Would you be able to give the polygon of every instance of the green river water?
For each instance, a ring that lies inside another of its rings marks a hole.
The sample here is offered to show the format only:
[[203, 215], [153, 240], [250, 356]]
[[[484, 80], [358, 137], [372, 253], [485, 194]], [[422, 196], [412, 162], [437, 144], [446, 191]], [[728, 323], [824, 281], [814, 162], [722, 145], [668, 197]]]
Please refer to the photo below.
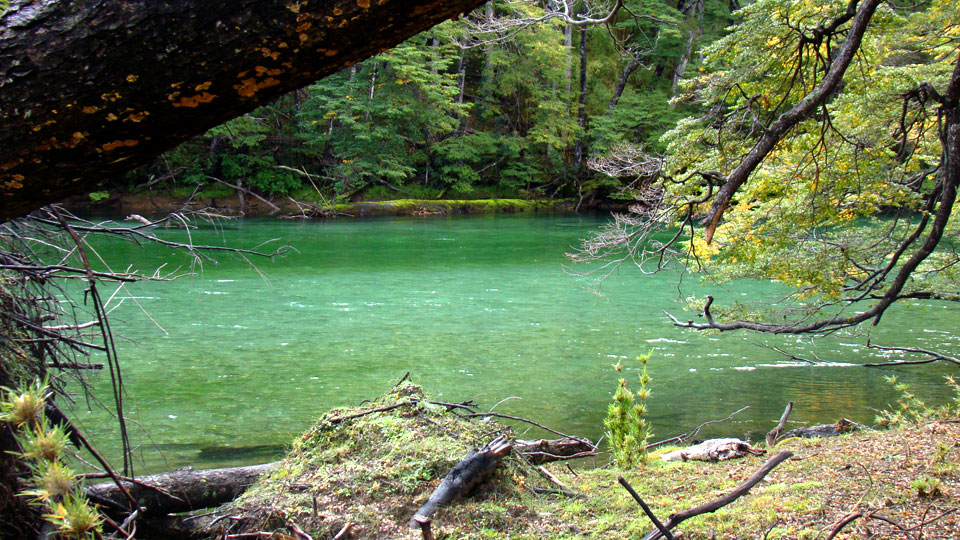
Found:
[[[285, 445], [331, 407], [356, 404], [384, 393], [406, 372], [436, 400], [475, 400], [484, 410], [509, 397], [495, 411], [528, 417], [565, 432], [597, 438], [618, 376], [611, 366], [622, 359], [630, 382], [636, 382], [636, 354], [655, 350], [648, 368], [654, 382], [650, 416], [656, 438], [671, 436], [749, 405], [734, 421], [705, 429], [705, 435], [757, 435], [773, 426], [788, 399], [795, 402], [792, 424], [832, 422], [842, 416], [872, 424], [874, 409], [888, 406], [897, 397], [880, 375], [896, 372], [932, 404], [948, 398], [942, 375], [955, 371], [946, 366], [875, 370], [845, 365], [879, 358], [863, 348], [864, 337], [842, 334], [823, 338], [769, 337], [739, 333], [710, 335], [674, 328], [661, 311], [679, 312], [676, 272], [645, 276], [627, 266], [605, 283], [600, 296], [588, 290], [588, 281], [565, 270], [563, 253], [606, 220], [603, 216], [482, 215], [474, 216], [296, 222], [268, 219], [230, 220], [191, 231], [192, 241], [241, 247], [289, 245], [297, 250], [274, 262], [223, 256], [174, 281], [138, 283], [116, 292], [112, 320], [127, 391], [125, 403], [140, 473], [191, 465], [197, 468], [263, 462], [282, 454]], [[872, 334], [873, 342], [958, 351], [957, 313], [944, 304], [916, 302], [897, 307]], [[116, 271], [131, 265], [147, 274], [165, 263], [164, 271], [190, 271], [188, 259], [166, 247], [101, 242], [99, 251]], [[118, 455], [116, 423], [103, 409], [80, 400], [73, 414], [114, 459]], [[747, 298], [776, 298], [775, 284], [743, 283], [722, 287], [700, 285], [688, 274], [682, 294], [714, 294], [719, 304]], [[792, 360], [748, 341], [764, 343], [800, 353], [811, 350], [829, 364], [816, 366]], [[104, 402], [109, 398], [106, 372], [88, 376]], [[186, 241], [183, 231], [165, 231], [164, 237]]]

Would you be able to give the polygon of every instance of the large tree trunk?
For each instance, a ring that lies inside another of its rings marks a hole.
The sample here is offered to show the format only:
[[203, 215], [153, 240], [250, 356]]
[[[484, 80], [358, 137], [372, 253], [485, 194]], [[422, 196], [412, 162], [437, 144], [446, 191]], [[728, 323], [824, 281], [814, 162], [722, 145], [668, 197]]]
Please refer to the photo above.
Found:
[[40, 206], [89, 189], [100, 180], [131, 169], [196, 134], [381, 51], [426, 28], [475, 8], [483, 0], [228, 0], [221, 2], [198, 0], [15, 0], [0, 18], [0, 222], [24, 214]]

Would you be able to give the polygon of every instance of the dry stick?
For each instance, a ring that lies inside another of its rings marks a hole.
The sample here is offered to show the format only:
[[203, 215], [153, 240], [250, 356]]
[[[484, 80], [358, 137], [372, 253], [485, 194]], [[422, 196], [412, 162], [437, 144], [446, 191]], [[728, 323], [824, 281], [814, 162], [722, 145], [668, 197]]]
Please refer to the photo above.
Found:
[[551, 482], [556, 485], [563, 490], [569, 491], [569, 488], [555, 476], [551, 473], [543, 466], [538, 466], [536, 469], [546, 478]]
[[871, 513], [865, 517], [887, 523], [897, 528], [910, 540], [915, 540], [914, 536], [910, 534], [909, 530], [907, 529], [899, 523], [891, 519]]
[[[119, 365], [116, 360], [116, 351], [112, 347], [112, 335], [95, 286], [95, 279], [90, 275], [90, 291], [100, 324], [101, 332], [105, 343], [108, 362], [110, 369], [116, 402], [118, 419], [123, 444], [124, 458], [124, 470], [128, 473], [129, 443], [123, 418], [122, 400], [117, 385], [117, 380], [122, 388], [122, 379], [120, 379]], [[137, 510], [139, 506], [136, 500], [122, 484], [120, 479], [106, 461], [93, 447], [81, 433], [74, 427], [73, 431], [81, 442], [111, 477], [120, 490], [131, 503], [131, 510]], [[57, 219], [62, 227], [70, 236], [75, 244], [87, 271], [92, 273], [92, 269], [80, 238], [59, 212], [54, 209], [51, 215]]]
[[559, 495], [571, 498], [581, 498], [582, 496], [576, 493], [567, 490], [559, 489], [547, 488], [531, 487], [530, 489], [536, 494], [541, 495], [546, 494]]
[[349, 535], [350, 530], [356, 525], [352, 522], [348, 522], [333, 538], [333, 540], [341, 540]]
[[[414, 405], [422, 401], [432, 404], [440, 405], [455, 408], [461, 408], [473, 412], [473, 409], [461, 403], [453, 403], [414, 399], [366, 410], [343, 416], [327, 418], [326, 422], [332, 424], [337, 424], [347, 420], [353, 419], [380, 412], [389, 411], [404, 406]], [[491, 413], [485, 413], [481, 415], [475, 414], [464, 415], [467, 417], [488, 415]]]
[[[167, 490], [132, 477], [117, 476], [122, 480], [141, 487], [155, 491], [165, 496], [180, 502], [186, 502], [181, 498], [174, 495]], [[110, 478], [110, 475], [106, 473], [83, 473], [76, 476], [85, 479], [106, 478]]]
[[711, 424], [721, 423], [731, 419], [736, 415], [750, 408], [749, 406], [745, 406], [722, 419], [716, 420], [711, 420], [704, 422], [691, 431], [674, 437], [646, 445], [646, 449], [649, 450], [656, 447], [673, 442], [681, 442], [694, 436], [704, 427]]
[[[702, 514], [711, 513], [733, 502], [745, 494], [781, 463], [793, 456], [792, 452], [785, 451], [774, 455], [759, 469], [742, 484], [726, 495], [703, 505], [671, 515], [665, 525], [666, 529], [672, 529], [683, 521]], [[655, 530], [648, 534], [643, 540], [653, 540], [661, 538], [661, 531]]]
[[659, 531], [669, 540], [675, 540], [669, 529], [665, 527], [627, 481], [622, 476], [618, 476], [618, 481], [630, 494]]
[[831, 540], [845, 527], [850, 523], [863, 516], [863, 513], [851, 513], [843, 518], [831, 531], [828, 535], [824, 540]]
[[337, 417], [327, 418], [326, 423], [335, 424], [348, 420], [380, 412], [388, 411], [393, 409], [414, 404], [418, 401], [412, 400], [401, 402], [385, 406], [375, 408], [348, 415]]
[[250, 189], [247, 189], [239, 185], [232, 184], [221, 179], [211, 176], [205, 176], [209, 179], [225, 185], [238, 191], [248, 194], [265, 203], [273, 210], [271, 214], [281, 211], [279, 207]]
[[[956, 507], [943, 512], [937, 516], [928, 520], [922, 522], [909, 530], [917, 530], [922, 533], [922, 528], [926, 525], [937, 521], [945, 516], [960, 510], [960, 509]], [[922, 537], [921, 533], [920, 536]]]
[[464, 417], [496, 417], [524, 422], [535, 426], [565, 438], [576, 439], [577, 438], [552, 429], [538, 423], [522, 417], [515, 416], [492, 412], [487, 412], [485, 413], [479, 413], [464, 415]]
[[788, 418], [792, 411], [793, 403], [791, 400], [787, 405], [777, 425], [770, 431], [766, 435], [766, 444], [769, 449], [773, 449], [777, 438], [784, 428]]
[[288, 527], [293, 534], [301, 540], [314, 540], [311, 536], [305, 532], [294, 522], [290, 522]]

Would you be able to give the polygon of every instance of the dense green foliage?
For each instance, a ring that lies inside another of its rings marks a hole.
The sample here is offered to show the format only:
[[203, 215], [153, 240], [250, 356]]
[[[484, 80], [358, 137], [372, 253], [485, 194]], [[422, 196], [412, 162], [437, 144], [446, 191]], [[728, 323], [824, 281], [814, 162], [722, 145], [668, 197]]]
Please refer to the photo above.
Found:
[[886, 308], [902, 297], [956, 299], [960, 290], [956, 248], [958, 218], [952, 210], [960, 177], [958, 146], [945, 143], [958, 126], [960, 8], [956, 2], [937, 0], [904, 7], [869, 1], [760, 0], [738, 11], [730, 33], [703, 49], [704, 61], [697, 76], [687, 78], [676, 101], [698, 103], [703, 113], [684, 118], [661, 139], [666, 148], [665, 159], [636, 152], [630, 156], [635, 163], [644, 159], [659, 166], [654, 211], [636, 219], [627, 218], [585, 243], [580, 259], [610, 258], [660, 266], [665, 247], [657, 251], [643, 249], [650, 232], [683, 223], [691, 234], [675, 237], [671, 244], [683, 260], [718, 284], [745, 278], [777, 281], [795, 289], [791, 302], [750, 306], [728, 304], [713, 308], [725, 321], [711, 319], [707, 300], [692, 298], [691, 305], [705, 312], [707, 323], [676, 323], [693, 328], [748, 329], [781, 333], [827, 332], [873, 319], [877, 323]]
[[[908, 98], [924, 83], [945, 92], [955, 64], [960, 27], [960, 9], [955, 2], [933, 1], [916, 11], [898, 11], [881, 4], [868, 29], [855, 64], [847, 71], [842, 91], [817, 114], [802, 122], [782, 141], [739, 192], [709, 247], [698, 234], [692, 248], [717, 271], [711, 279], [727, 281], [746, 277], [777, 280], [798, 288], [800, 301], [814, 297], [827, 301], [863, 296], [863, 290], [854, 288], [903, 248], [909, 256], [920, 246], [903, 245], [913, 232], [921, 212], [934, 213], [927, 201], [936, 196], [942, 149], [937, 133], [939, 118], [936, 104]], [[667, 173], [680, 174], [688, 170], [731, 170], [762, 135], [751, 118], [770, 119], [805, 97], [822, 79], [831, 43], [804, 43], [801, 35], [842, 12], [847, 2], [809, 2], [801, 0], [762, 0], [743, 10], [735, 31], [706, 50], [706, 73], [687, 84], [696, 97], [710, 110], [739, 112], [725, 116], [708, 115], [683, 121], [664, 138], [668, 145]], [[957, 292], [956, 254], [945, 251], [928, 258], [905, 288], [905, 293]], [[678, 184], [673, 193], [683, 198], [700, 191], [701, 185]], [[946, 237], [956, 236], [955, 217]], [[876, 219], [883, 213], [900, 219]], [[877, 283], [872, 290], [882, 292], [885, 285]], [[797, 32], [790, 22], [801, 21]]]
[[[317, 199], [358, 194], [366, 199], [405, 198], [555, 197], [616, 188], [620, 183], [586, 169], [586, 159], [624, 142], [660, 148], [659, 137], [690, 107], [670, 105], [674, 72], [680, 66], [695, 71], [698, 46], [717, 37], [730, 20], [728, 3], [714, 0], [679, 2], [660, 0], [631, 0], [609, 25], [586, 26], [585, 122], [578, 122], [580, 32], [536, 3], [498, 1], [468, 18], [446, 23], [421, 34], [391, 50], [353, 66], [185, 143], [127, 179], [130, 186], [161, 185], [159, 179], [187, 194], [197, 185], [215, 185], [214, 178], [267, 195]], [[608, 10], [612, 1], [593, 1], [580, 9]], [[580, 138], [587, 152], [578, 162], [575, 149]], [[616, 83], [623, 76], [626, 82], [619, 92]]]

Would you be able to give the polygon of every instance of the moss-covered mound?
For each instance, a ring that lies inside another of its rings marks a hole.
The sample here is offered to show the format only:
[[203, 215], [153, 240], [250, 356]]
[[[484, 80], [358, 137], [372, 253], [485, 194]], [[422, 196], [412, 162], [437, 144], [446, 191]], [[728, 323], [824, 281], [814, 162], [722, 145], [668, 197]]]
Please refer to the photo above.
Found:
[[[416, 385], [404, 384], [363, 408], [333, 410], [295, 442], [290, 453], [272, 473], [263, 478], [224, 511], [233, 518], [221, 520], [215, 526], [219, 534], [264, 531], [288, 532], [292, 523], [315, 538], [330, 538], [352, 522], [351, 538], [395, 538], [409, 536], [408, 522], [442, 479], [471, 449], [481, 446], [509, 428], [494, 422], [463, 419], [447, 407], [427, 402]], [[435, 531], [443, 536], [488, 528], [508, 534], [517, 516], [531, 517], [517, 479], [527, 476], [520, 469], [527, 467], [514, 458], [508, 458], [492, 480], [479, 488], [470, 498], [455, 505], [453, 511], [442, 510], [435, 515]], [[352, 414], [402, 404], [390, 410], [349, 418]]]

